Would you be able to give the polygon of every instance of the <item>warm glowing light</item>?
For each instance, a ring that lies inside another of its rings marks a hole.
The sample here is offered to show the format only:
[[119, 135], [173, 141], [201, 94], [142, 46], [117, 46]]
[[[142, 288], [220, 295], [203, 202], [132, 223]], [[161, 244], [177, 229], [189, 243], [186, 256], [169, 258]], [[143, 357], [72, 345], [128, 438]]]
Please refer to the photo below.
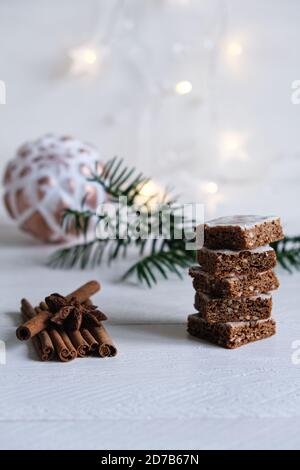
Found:
[[96, 50], [90, 47], [83, 46], [81, 47], [75, 48], [70, 51], [69, 54], [71, 61], [71, 66], [70, 70], [72, 74], [76, 75], [81, 74], [88, 73], [92, 70], [98, 59]]
[[212, 181], [201, 181], [199, 186], [198, 193], [199, 201], [202, 201], [204, 204], [206, 215], [208, 217], [212, 217], [216, 215], [216, 211], [219, 206], [225, 199], [224, 195], [216, 182]]
[[204, 191], [209, 194], [216, 194], [218, 191], [218, 187], [217, 183], [213, 182], [214, 181], [210, 181], [206, 183], [204, 183], [203, 188]]
[[243, 50], [243, 49], [240, 43], [233, 41], [229, 43], [228, 44], [226, 48], [227, 54], [230, 56], [239, 56], [242, 54]]
[[184, 80], [185, 81], [180, 81], [176, 84], [175, 89], [176, 93], [180, 95], [182, 95], [189, 94], [192, 90], [192, 84], [190, 81]]
[[91, 50], [92, 49], [88, 49], [84, 51], [84, 59], [87, 64], [91, 64], [95, 63], [97, 59], [97, 55], [96, 55], [95, 51]]
[[245, 137], [238, 133], [228, 132], [230, 133], [225, 133], [221, 136], [220, 143], [220, 152], [222, 160], [247, 160], [247, 155], [244, 149]]
[[208, 217], [212, 217], [216, 215], [216, 212], [218, 208], [225, 200], [225, 195], [220, 192], [217, 193], [209, 196], [208, 200], [206, 201], [205, 206], [206, 213]]
[[225, 152], [234, 152], [240, 148], [241, 144], [241, 139], [239, 135], [238, 134], [234, 134], [228, 133], [230, 134], [224, 134], [223, 139], [222, 146]]
[[136, 199], [137, 204], [140, 205], [147, 204], [152, 208], [156, 206], [161, 199], [164, 193], [162, 189], [158, 184], [151, 180], [144, 185], [142, 185], [140, 189], [139, 194]]

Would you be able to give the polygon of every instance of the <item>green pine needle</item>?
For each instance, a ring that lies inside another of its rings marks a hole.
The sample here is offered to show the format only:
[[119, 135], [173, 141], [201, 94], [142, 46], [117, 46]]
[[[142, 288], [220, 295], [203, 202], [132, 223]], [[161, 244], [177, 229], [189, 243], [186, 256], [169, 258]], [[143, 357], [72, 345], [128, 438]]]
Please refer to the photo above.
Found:
[[89, 266], [93, 267], [97, 265], [101, 264], [103, 258], [104, 252], [107, 246], [106, 241], [100, 241], [96, 239], [89, 242], [79, 243], [75, 245], [58, 250], [50, 257], [48, 264], [55, 268], [69, 268], [80, 267], [82, 270]]
[[293, 237], [285, 237], [283, 240], [273, 243], [272, 246], [275, 250], [278, 262], [284, 269], [291, 273], [295, 270], [300, 270], [300, 236], [295, 236]]
[[109, 160], [102, 170], [100, 174], [95, 173], [92, 177], [87, 180], [98, 183], [102, 186], [107, 194], [113, 199], [118, 200], [119, 197], [127, 197], [128, 206], [132, 206], [135, 202], [136, 196], [140, 194], [142, 189], [151, 179], [144, 177], [142, 173], [137, 174], [135, 168], [129, 168], [124, 165], [122, 158], [114, 157], [113, 159]]
[[134, 274], [141, 283], [145, 283], [149, 287], [151, 287], [158, 282], [159, 277], [163, 277], [164, 279], [168, 279], [170, 274], [174, 274], [181, 278], [182, 278], [182, 270], [190, 266], [194, 261], [194, 257], [190, 252], [178, 250], [172, 250], [170, 251], [153, 253], [136, 262], [123, 276], [122, 279], [125, 279]]
[[[122, 279], [126, 279], [130, 276], [136, 276], [139, 282], [143, 283], [150, 287], [157, 283], [160, 278], [168, 279], [170, 273], [182, 277], [182, 271], [194, 262], [194, 252], [184, 250], [186, 241], [184, 237], [177, 239], [174, 234], [183, 232], [183, 226], [193, 234], [194, 221], [190, 220], [176, 220], [176, 204], [177, 198], [171, 197], [169, 191], [165, 191], [159, 202], [169, 209], [171, 214], [170, 221], [170, 227], [171, 239], [163, 237], [162, 222], [157, 213], [156, 224], [160, 235], [160, 239], [146, 239], [141, 236], [133, 239], [130, 234], [126, 240], [120, 237], [115, 239], [100, 239], [96, 237], [89, 242], [88, 238], [90, 227], [99, 224], [105, 216], [92, 211], [85, 208], [85, 200], [83, 200], [81, 210], [68, 209], [64, 211], [63, 220], [63, 226], [66, 233], [75, 232], [78, 237], [83, 235], [83, 242], [56, 251], [50, 259], [49, 264], [54, 267], [63, 267], [72, 268], [78, 265], [82, 270], [88, 266], [94, 266], [102, 264], [104, 254], [109, 264], [121, 256], [126, 257], [128, 246], [135, 246], [138, 252], [139, 260], [123, 275]], [[123, 160], [116, 157], [107, 162], [100, 173], [95, 173], [87, 180], [101, 185], [112, 202], [117, 202], [119, 197], [126, 196], [128, 207], [135, 206], [140, 210], [149, 209], [153, 200], [159, 197], [154, 193], [147, 198], [143, 197], [143, 203], [140, 202], [142, 189], [151, 180], [140, 173], [136, 172], [135, 168], [129, 168], [125, 166]], [[147, 217], [143, 220], [142, 232], [147, 234], [149, 230], [149, 221]], [[154, 215], [152, 210], [152, 220]]]

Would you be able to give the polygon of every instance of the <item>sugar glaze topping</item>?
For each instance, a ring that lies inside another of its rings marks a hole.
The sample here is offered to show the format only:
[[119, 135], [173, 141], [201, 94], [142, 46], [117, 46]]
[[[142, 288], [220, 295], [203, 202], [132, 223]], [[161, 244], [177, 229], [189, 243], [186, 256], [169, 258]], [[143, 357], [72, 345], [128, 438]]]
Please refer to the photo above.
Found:
[[219, 249], [210, 249], [206, 247], [202, 247], [201, 251], [209, 252], [219, 254], [238, 255], [243, 252], [258, 253], [262, 252], [261, 253], [265, 252], [274, 251], [274, 249], [269, 245], [265, 245], [263, 246], [257, 247], [253, 249], [239, 250]]
[[[256, 275], [253, 275], [232, 273], [222, 277], [224, 281], [238, 280], [242, 281], [243, 280], [247, 280], [251, 281], [254, 278], [258, 278], [263, 277], [267, 272], [272, 271], [271, 269], [260, 272], [254, 274]], [[206, 271], [199, 265], [200, 266], [192, 266], [189, 271], [192, 277], [196, 277], [200, 275], [204, 276], [209, 279], [213, 280], [214, 279], [214, 275]]]
[[253, 215], [233, 215], [231, 216], [227, 216], [214, 219], [207, 222], [204, 224], [209, 228], [221, 226], [223, 227], [228, 226], [239, 227], [244, 230], [253, 228], [258, 225], [268, 222], [272, 222], [279, 219], [279, 217], [271, 215], [267, 216]]
[[[275, 321], [271, 318], [267, 318], [269, 319], [265, 319], [255, 320], [245, 321], [229, 322], [219, 323], [219, 325], [225, 325], [231, 327], [236, 327], [247, 326], [251, 324], [263, 324], [268, 323], [271, 321]], [[194, 319], [199, 322], [206, 323], [208, 322], [200, 316], [202, 315], [198, 313], [193, 314], [189, 315], [189, 319]]]
[[202, 297], [206, 302], [209, 302], [211, 300], [221, 300], [225, 304], [226, 302], [230, 302], [231, 303], [236, 302], [240, 303], [242, 299], [249, 299], [253, 300], [262, 299], [269, 299], [272, 297], [270, 293], [261, 293], [253, 296], [235, 299], [227, 298], [229, 299], [223, 298], [217, 298], [201, 292], [196, 294], [200, 296], [198, 297]]

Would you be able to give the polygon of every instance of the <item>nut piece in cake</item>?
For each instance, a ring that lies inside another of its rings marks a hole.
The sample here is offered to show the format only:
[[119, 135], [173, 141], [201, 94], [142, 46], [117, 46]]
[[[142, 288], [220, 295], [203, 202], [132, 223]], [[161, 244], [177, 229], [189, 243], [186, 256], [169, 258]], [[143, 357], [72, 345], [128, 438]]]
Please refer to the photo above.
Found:
[[252, 296], [261, 293], [266, 293], [276, 289], [279, 287], [279, 282], [275, 272], [271, 269], [251, 275], [244, 274], [242, 275], [237, 275], [233, 274], [222, 277], [215, 277], [205, 271], [199, 266], [194, 266], [189, 269], [189, 273], [193, 280], [193, 286], [196, 291], [204, 293], [214, 297], [220, 297], [236, 298]]
[[244, 275], [244, 274], [252, 276], [259, 272], [266, 271], [275, 267], [276, 265], [276, 254], [273, 248], [267, 245], [268, 246], [259, 247], [252, 250], [243, 250], [237, 251], [225, 249], [218, 249], [214, 250], [204, 247], [197, 252], [197, 258], [199, 263], [205, 271], [217, 277], [226, 276], [233, 274]]
[[233, 215], [219, 218], [209, 221], [204, 224], [204, 246], [214, 249], [223, 248], [238, 250], [252, 249], [257, 247], [266, 245], [284, 238], [284, 236], [279, 217], [275, 216], [243, 215]]
[[204, 339], [228, 349], [234, 349], [251, 342], [267, 338], [273, 336], [276, 332], [276, 322], [272, 318], [264, 320], [244, 322], [214, 323], [210, 323], [203, 319], [200, 314], [193, 314], [188, 316], [188, 331], [191, 335], [201, 339]]
[[233, 322], [248, 321], [266, 319], [271, 316], [272, 308], [272, 296], [269, 294], [261, 294], [251, 297], [242, 297], [237, 299], [221, 298], [214, 298], [202, 293], [196, 293], [195, 298], [195, 309], [201, 313], [201, 317], [205, 320], [212, 323], [218, 322], [222, 323], [227, 322]]

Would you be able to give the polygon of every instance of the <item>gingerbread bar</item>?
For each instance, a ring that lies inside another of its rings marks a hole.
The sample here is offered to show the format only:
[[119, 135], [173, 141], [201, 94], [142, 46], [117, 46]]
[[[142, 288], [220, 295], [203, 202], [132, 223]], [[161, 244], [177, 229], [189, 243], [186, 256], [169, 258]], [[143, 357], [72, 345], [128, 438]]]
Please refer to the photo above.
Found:
[[256, 294], [269, 292], [278, 288], [279, 284], [278, 278], [273, 270], [269, 270], [257, 273], [254, 275], [231, 275], [219, 278], [212, 275], [206, 272], [199, 266], [194, 266], [189, 269], [189, 273], [193, 280], [193, 287], [198, 293], [199, 291], [214, 297], [221, 297], [235, 298], [252, 296]]
[[284, 238], [284, 236], [279, 217], [273, 216], [243, 215], [229, 216], [223, 217], [212, 220], [204, 224], [204, 246], [214, 249], [223, 248], [238, 250], [252, 249], [257, 247], [266, 245]]
[[248, 321], [266, 319], [271, 316], [272, 306], [272, 296], [269, 294], [261, 294], [251, 297], [242, 297], [238, 299], [214, 298], [202, 293], [196, 293], [194, 306], [196, 310], [200, 312], [203, 319], [211, 323], [218, 322], [231, 322]]
[[204, 247], [197, 252], [197, 258], [199, 263], [205, 271], [217, 277], [227, 276], [231, 274], [235, 274], [242, 275], [246, 274], [252, 276], [258, 273], [274, 268], [276, 264], [276, 254], [273, 248], [267, 245], [250, 250], [245, 250], [237, 251], [225, 249], [218, 249], [214, 250]]
[[191, 335], [201, 339], [205, 339], [211, 342], [219, 345], [225, 348], [232, 349], [239, 347], [248, 343], [273, 336], [276, 332], [276, 322], [273, 318], [258, 321], [218, 323], [210, 323], [203, 319], [200, 314], [193, 314], [188, 316], [188, 331]]

